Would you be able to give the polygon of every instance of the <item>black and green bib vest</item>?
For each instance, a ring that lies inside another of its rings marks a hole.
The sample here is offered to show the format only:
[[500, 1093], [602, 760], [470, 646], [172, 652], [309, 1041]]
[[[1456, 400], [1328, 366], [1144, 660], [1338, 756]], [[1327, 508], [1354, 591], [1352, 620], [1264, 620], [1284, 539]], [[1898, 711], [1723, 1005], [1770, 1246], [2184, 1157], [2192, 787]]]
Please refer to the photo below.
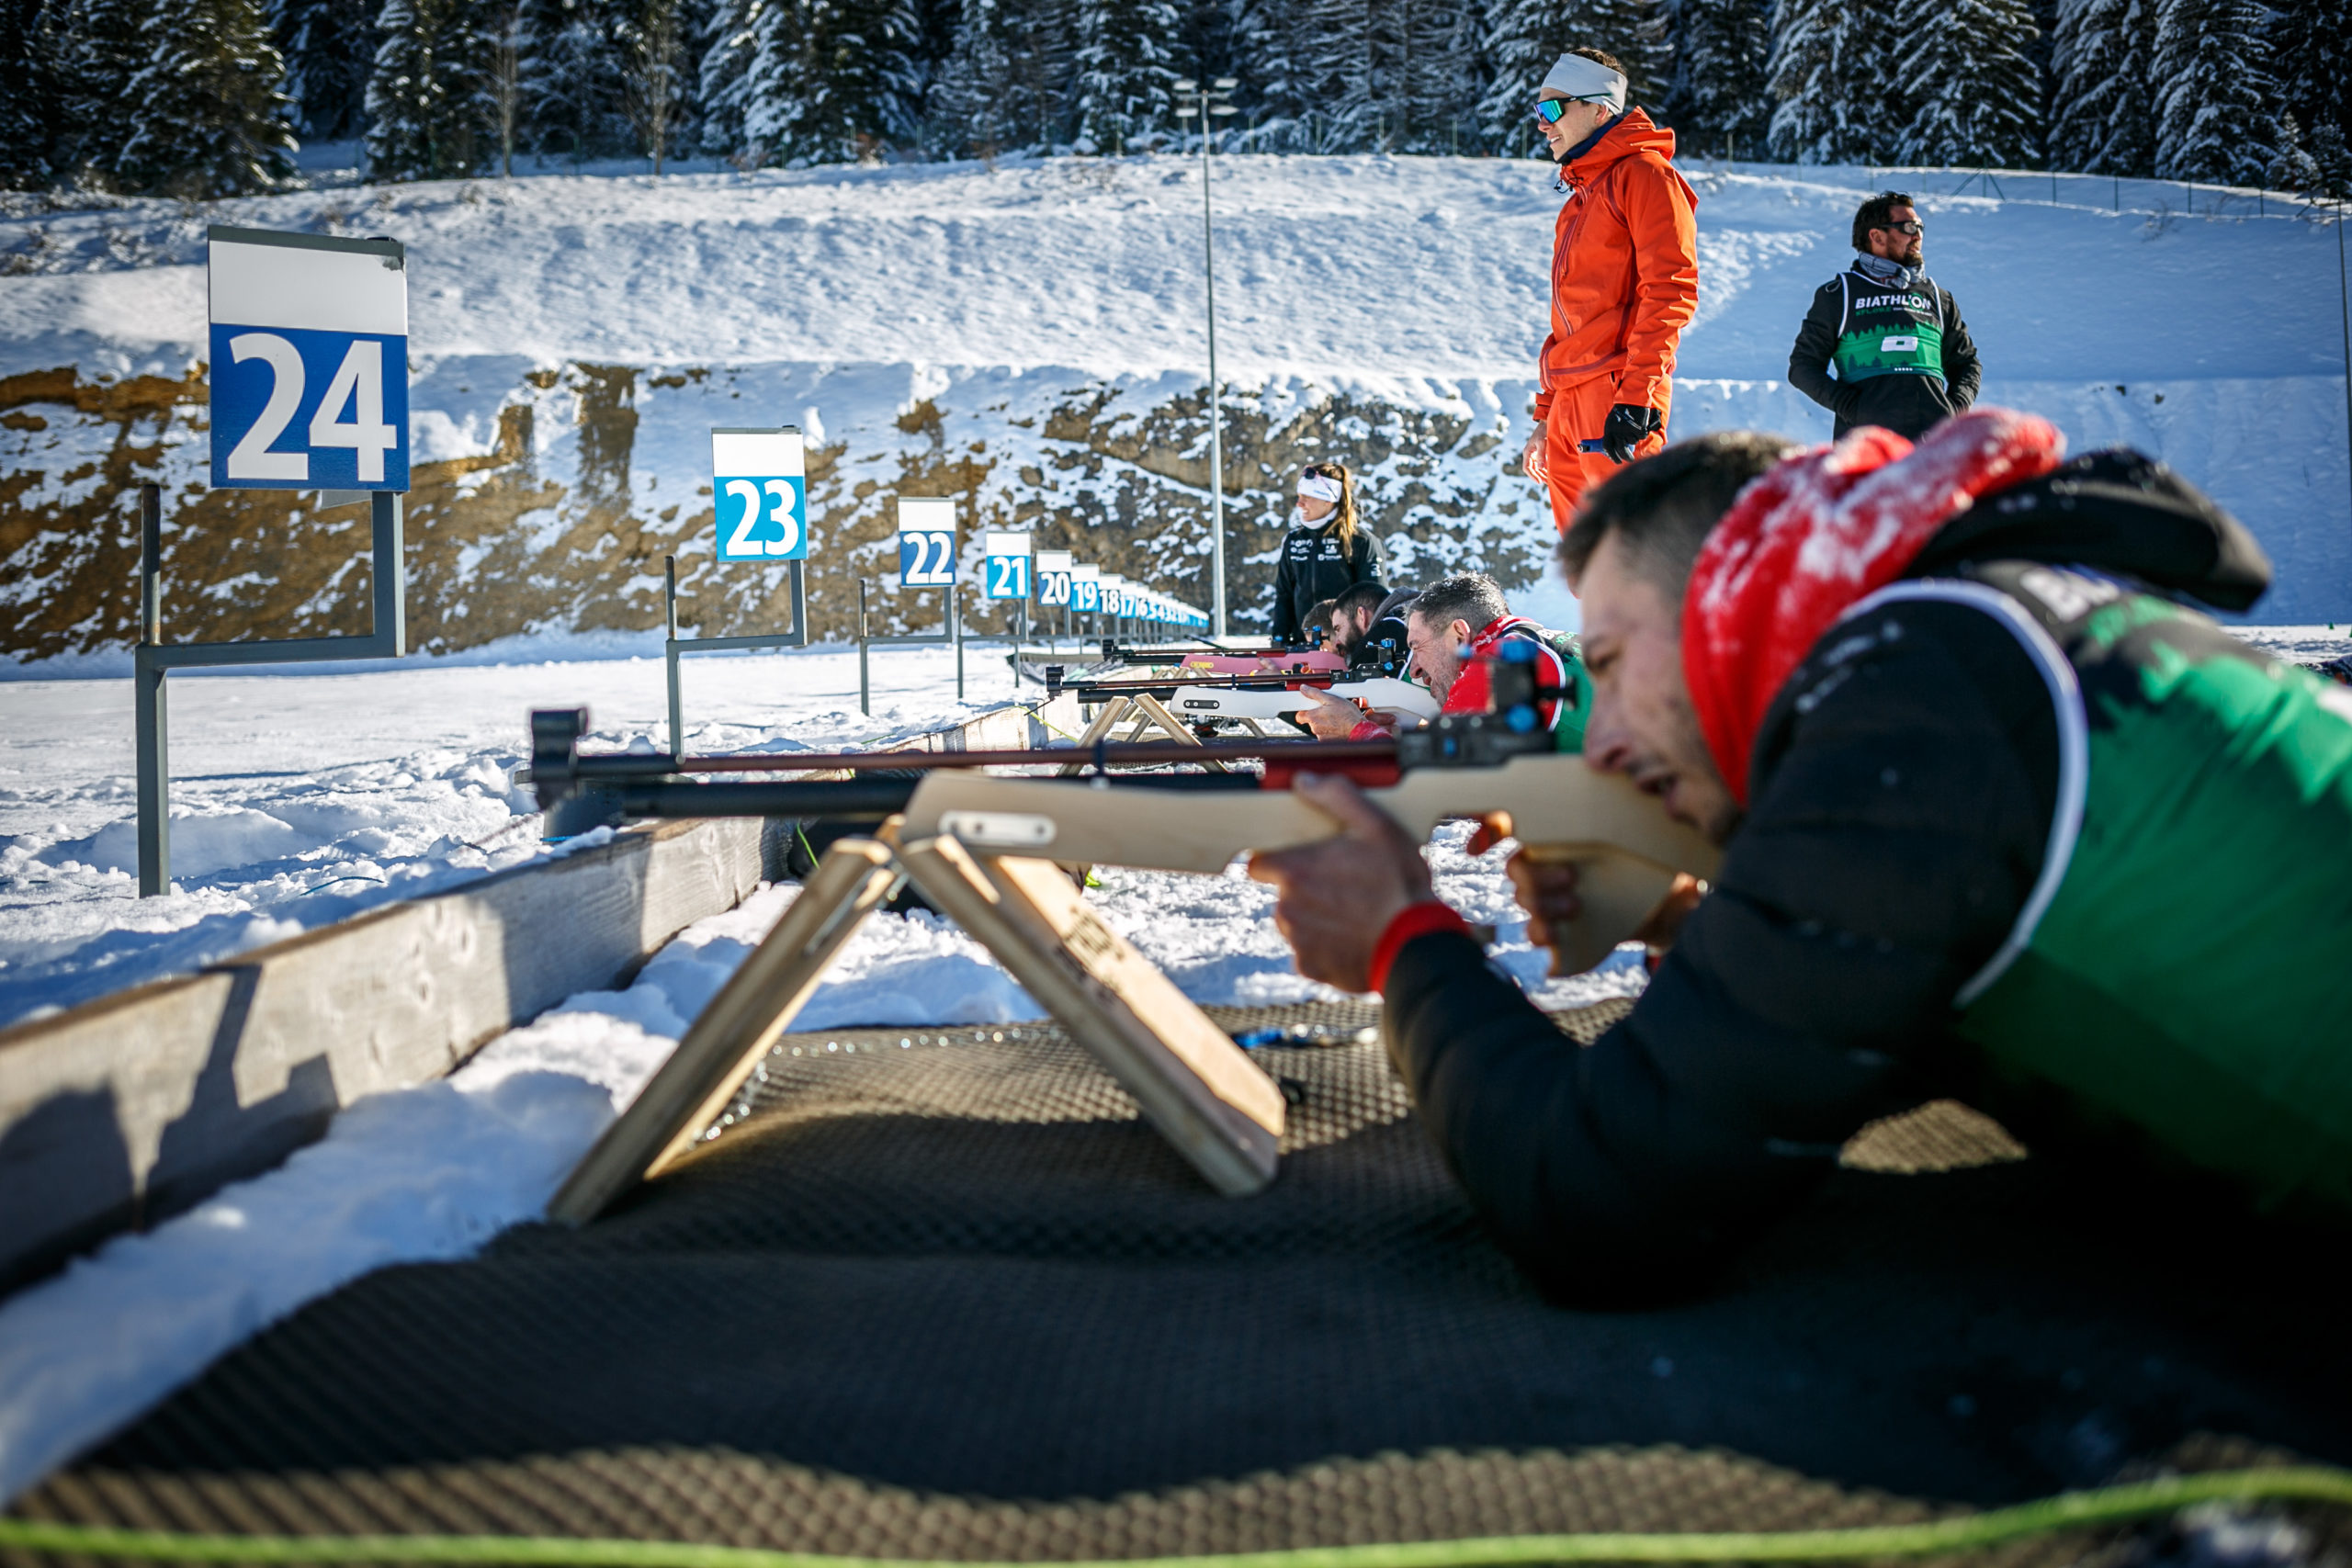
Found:
[[1849, 383], [1886, 374], [1918, 373], [1943, 379], [1942, 338], [1945, 326], [1940, 292], [1924, 275], [1908, 288], [1882, 283], [1850, 268], [1838, 278], [1845, 299], [1833, 356], [1839, 380]]
[[2171, 1156], [2236, 1179], [2264, 1206], [2305, 1201], [2352, 1212], [2352, 693], [2249, 649], [2202, 616], [2083, 570], [2004, 562], [1967, 568], [1967, 577], [1898, 582], [1861, 601], [1849, 616], [1910, 599], [1974, 605], [2008, 629], [2042, 675], [2057, 716], [2060, 762], [2057, 799], [2041, 874], [2006, 943], [1956, 995], [1957, 1032], [1983, 1050], [1996, 1077], [2034, 1094], [2057, 1094], [2092, 1122], [2123, 1125]]

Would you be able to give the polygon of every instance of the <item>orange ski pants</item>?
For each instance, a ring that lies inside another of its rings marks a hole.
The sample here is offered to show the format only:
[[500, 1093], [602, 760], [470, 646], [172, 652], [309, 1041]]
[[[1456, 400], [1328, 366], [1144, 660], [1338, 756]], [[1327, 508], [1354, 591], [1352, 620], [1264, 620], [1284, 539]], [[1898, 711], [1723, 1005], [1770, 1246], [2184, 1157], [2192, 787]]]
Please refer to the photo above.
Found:
[[[1584, 491], [1620, 469], [1604, 451], [1579, 451], [1580, 442], [1600, 439], [1610, 411], [1619, 399], [1616, 377], [1601, 377], [1553, 395], [1547, 416], [1546, 467], [1550, 496], [1557, 528], [1565, 534]], [[1667, 438], [1663, 429], [1650, 435], [1636, 448], [1635, 457], [1644, 458], [1663, 450]], [[1660, 378], [1658, 394], [1661, 423], [1670, 410], [1671, 379]]]

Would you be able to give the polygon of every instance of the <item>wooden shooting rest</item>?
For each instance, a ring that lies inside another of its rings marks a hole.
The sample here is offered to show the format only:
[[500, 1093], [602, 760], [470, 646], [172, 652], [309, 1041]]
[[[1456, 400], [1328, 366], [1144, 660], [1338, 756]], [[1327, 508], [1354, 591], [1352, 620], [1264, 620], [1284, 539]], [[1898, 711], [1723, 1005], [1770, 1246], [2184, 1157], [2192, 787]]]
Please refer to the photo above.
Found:
[[[1273, 1180], [1285, 1111], [1280, 1089], [1196, 1005], [1095, 915], [1058, 861], [1218, 874], [1241, 852], [1312, 842], [1332, 835], [1338, 825], [1286, 790], [1197, 793], [937, 772], [875, 839], [842, 839], [828, 850], [791, 908], [692, 1024], [673, 1053], [573, 1170], [548, 1207], [550, 1220], [584, 1224], [640, 1180], [662, 1174], [694, 1146], [803, 1007], [842, 945], [904, 879], [983, 945], [1136, 1100], [1147, 1120], [1222, 1194], [1246, 1197]], [[1561, 959], [1573, 970], [1595, 964], [1655, 909], [1678, 872], [1713, 875], [1716, 852], [1619, 779], [1591, 773], [1575, 757], [1525, 757], [1486, 771], [1480, 798], [1509, 802], [1521, 839], [1579, 867], [1585, 914]], [[1417, 838], [1459, 812], [1461, 775], [1430, 768], [1367, 795]]]

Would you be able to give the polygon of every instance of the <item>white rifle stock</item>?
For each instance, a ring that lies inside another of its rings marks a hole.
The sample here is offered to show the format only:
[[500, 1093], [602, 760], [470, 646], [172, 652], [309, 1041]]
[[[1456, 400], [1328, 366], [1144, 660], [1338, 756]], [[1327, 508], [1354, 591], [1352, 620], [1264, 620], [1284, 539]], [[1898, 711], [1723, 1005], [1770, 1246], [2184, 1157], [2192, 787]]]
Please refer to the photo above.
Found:
[[[1165, 705], [1186, 721], [1217, 717], [1262, 719], [1288, 717], [1315, 705], [1315, 699], [1299, 690], [1261, 691], [1198, 686], [1178, 687]], [[1360, 702], [1372, 710], [1405, 714], [1424, 721], [1434, 719], [1441, 711], [1439, 703], [1427, 688], [1391, 677], [1374, 677], [1362, 681], [1340, 682], [1319, 689], [1337, 698]]]
[[[1719, 853], [1702, 835], [1668, 818], [1655, 802], [1618, 775], [1597, 773], [1574, 754], [1530, 754], [1488, 766], [1414, 768], [1395, 784], [1364, 792], [1411, 837], [1422, 840], [1443, 820], [1508, 811], [1520, 841], [1541, 858], [1576, 865], [1583, 914], [1558, 936], [1563, 973], [1589, 968], [1634, 932], [1666, 896], [1678, 872], [1703, 878], [1714, 875]], [[1128, 867], [1217, 874], [1241, 853], [1315, 842], [1340, 832], [1340, 824], [1286, 789], [1194, 791], [1129, 783], [1097, 788], [1091, 781], [1020, 779], [942, 772], [923, 779], [906, 808], [904, 832], [909, 840], [945, 832], [975, 850]]]

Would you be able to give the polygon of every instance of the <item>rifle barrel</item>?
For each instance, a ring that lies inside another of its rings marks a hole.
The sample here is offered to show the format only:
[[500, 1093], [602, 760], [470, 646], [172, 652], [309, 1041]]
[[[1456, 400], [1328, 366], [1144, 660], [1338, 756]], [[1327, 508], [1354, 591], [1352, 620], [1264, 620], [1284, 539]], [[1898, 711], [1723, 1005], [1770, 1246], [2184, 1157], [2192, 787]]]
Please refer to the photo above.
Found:
[[583, 784], [628, 781], [669, 774], [774, 772], [927, 772], [934, 769], [1091, 764], [1099, 760], [1104, 766], [1160, 766], [1189, 762], [1250, 761], [1276, 756], [1287, 764], [1305, 765], [1317, 761], [1351, 761], [1385, 760], [1396, 756], [1395, 741], [1385, 739], [1333, 741], [1261, 740], [1192, 744], [1177, 741], [1119, 742], [1099, 746], [928, 752], [880, 751], [693, 755], [673, 759], [662, 754], [583, 753], [576, 758], [577, 775]]
[[[919, 779], [903, 777], [831, 781], [781, 781], [701, 783], [670, 777], [629, 782], [610, 789], [611, 804], [627, 818], [696, 818], [724, 817], [765, 817], [877, 821], [906, 809], [919, 784]], [[1252, 790], [1261, 786], [1260, 774], [1229, 773], [1119, 774], [1109, 781], [1114, 787], [1145, 786], [1202, 792]]]

